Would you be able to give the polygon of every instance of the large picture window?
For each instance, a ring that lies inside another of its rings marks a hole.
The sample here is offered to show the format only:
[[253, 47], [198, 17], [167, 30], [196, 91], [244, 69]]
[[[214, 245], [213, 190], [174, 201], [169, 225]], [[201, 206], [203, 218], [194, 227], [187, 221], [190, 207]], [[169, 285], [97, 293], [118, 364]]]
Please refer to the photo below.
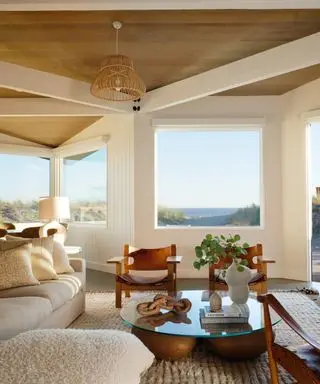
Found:
[[63, 158], [63, 182], [62, 195], [69, 197], [70, 202], [71, 222], [88, 223], [106, 223], [107, 219], [107, 169], [106, 165], [107, 159], [107, 150], [105, 146], [102, 149]]
[[0, 186], [0, 222], [26, 223], [31, 222], [39, 222], [38, 202], [40, 197], [49, 195], [50, 187], [50, 159], [31, 156], [26, 156], [6, 154], [0, 154], [1, 181]]
[[219, 226], [225, 227], [252, 226], [261, 226], [260, 211], [260, 189], [261, 185], [260, 176], [260, 129], [246, 130], [240, 128], [231, 130], [218, 129], [203, 131], [194, 131], [156, 130], [156, 137], [156, 223], [157, 227], [182, 226], [196, 227]]

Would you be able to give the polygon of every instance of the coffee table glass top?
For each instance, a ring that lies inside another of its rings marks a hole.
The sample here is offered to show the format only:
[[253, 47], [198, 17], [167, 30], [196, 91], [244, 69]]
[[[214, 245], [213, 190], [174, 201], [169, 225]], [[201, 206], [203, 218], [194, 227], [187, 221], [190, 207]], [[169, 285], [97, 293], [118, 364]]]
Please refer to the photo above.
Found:
[[[179, 291], [177, 294], [177, 299], [184, 298], [188, 298], [192, 304], [191, 310], [187, 314], [176, 315], [166, 310], [161, 310], [161, 316], [142, 316], [136, 310], [137, 304], [144, 302], [153, 301], [154, 295], [145, 295], [137, 299], [133, 298], [125, 306], [120, 313], [123, 320], [129, 325], [144, 330], [151, 331], [163, 334], [181, 336], [187, 336], [199, 338], [217, 338], [249, 334], [253, 332], [264, 330], [263, 307], [256, 299], [256, 294], [251, 294], [246, 304], [246, 309], [249, 313], [249, 318], [247, 323], [241, 324], [211, 324], [204, 326], [201, 325], [200, 316], [200, 310], [205, 306], [209, 306], [209, 296], [208, 291]], [[222, 305], [231, 305], [232, 303], [226, 292], [218, 292], [222, 297]], [[271, 318], [273, 325], [279, 322], [280, 318], [276, 314], [271, 311]]]

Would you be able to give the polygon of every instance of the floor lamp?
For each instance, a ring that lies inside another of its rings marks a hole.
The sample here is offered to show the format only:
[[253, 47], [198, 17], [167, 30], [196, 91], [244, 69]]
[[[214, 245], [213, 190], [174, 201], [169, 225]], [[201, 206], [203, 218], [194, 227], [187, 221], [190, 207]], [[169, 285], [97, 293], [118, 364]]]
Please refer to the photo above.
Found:
[[70, 218], [70, 212], [69, 199], [66, 197], [56, 197], [52, 197], [40, 198], [39, 203], [39, 216], [41, 220], [50, 220], [40, 228], [39, 232], [40, 236], [47, 236], [49, 229], [56, 229], [57, 231], [54, 235], [54, 239], [64, 244], [66, 237], [67, 231], [66, 227], [58, 222], [62, 219], [66, 219]]

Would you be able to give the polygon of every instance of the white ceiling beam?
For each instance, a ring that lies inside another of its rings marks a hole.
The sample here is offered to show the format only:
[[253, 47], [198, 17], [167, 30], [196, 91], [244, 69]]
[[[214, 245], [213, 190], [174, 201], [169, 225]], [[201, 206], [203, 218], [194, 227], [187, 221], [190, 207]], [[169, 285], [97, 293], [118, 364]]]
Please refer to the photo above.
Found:
[[55, 99], [39, 97], [40, 98], [0, 98], [0, 116], [5, 117], [25, 117], [48, 116], [102, 116], [111, 113], [113, 112], [104, 109], [85, 106], [84, 105], [72, 103]]
[[69, 78], [40, 71], [34, 69], [28, 68], [5, 62], [0, 62], [0, 87], [7, 88], [15, 90], [53, 98], [102, 109], [118, 112], [132, 112], [132, 103], [128, 102], [120, 103], [110, 103], [92, 96], [90, 92], [90, 84]]
[[304, 68], [320, 63], [320, 32], [309, 36], [254, 55], [208, 71], [149, 92], [144, 98], [141, 109], [142, 113], [148, 113], [167, 108], [195, 100], [224, 91], [270, 78]]
[[305, 9], [320, 8], [319, 0], [227, 0], [200, 0], [196, 1], [192, 0], [112, 0], [68, 0], [64, 1], [44, 0], [4, 0], [0, 2], [0, 11], [47, 11], [70, 10], [127, 10], [179, 10], [202, 9]]

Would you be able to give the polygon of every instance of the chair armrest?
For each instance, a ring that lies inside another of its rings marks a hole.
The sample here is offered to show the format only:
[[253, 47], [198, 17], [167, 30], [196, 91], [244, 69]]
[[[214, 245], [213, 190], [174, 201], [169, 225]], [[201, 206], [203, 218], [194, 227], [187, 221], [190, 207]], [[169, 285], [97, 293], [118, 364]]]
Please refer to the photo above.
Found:
[[69, 261], [71, 266], [74, 270], [76, 272], [85, 272], [86, 268], [86, 263], [85, 259], [81, 258], [69, 258]]
[[263, 265], [264, 264], [275, 263], [277, 262], [274, 260], [262, 260]]
[[176, 264], [181, 262], [183, 258], [183, 256], [169, 256], [167, 259], [167, 263], [170, 264]]
[[115, 257], [108, 260], [107, 259], [107, 263], [114, 264], [121, 264], [124, 260], [125, 258], [122, 256], [118, 257]]

